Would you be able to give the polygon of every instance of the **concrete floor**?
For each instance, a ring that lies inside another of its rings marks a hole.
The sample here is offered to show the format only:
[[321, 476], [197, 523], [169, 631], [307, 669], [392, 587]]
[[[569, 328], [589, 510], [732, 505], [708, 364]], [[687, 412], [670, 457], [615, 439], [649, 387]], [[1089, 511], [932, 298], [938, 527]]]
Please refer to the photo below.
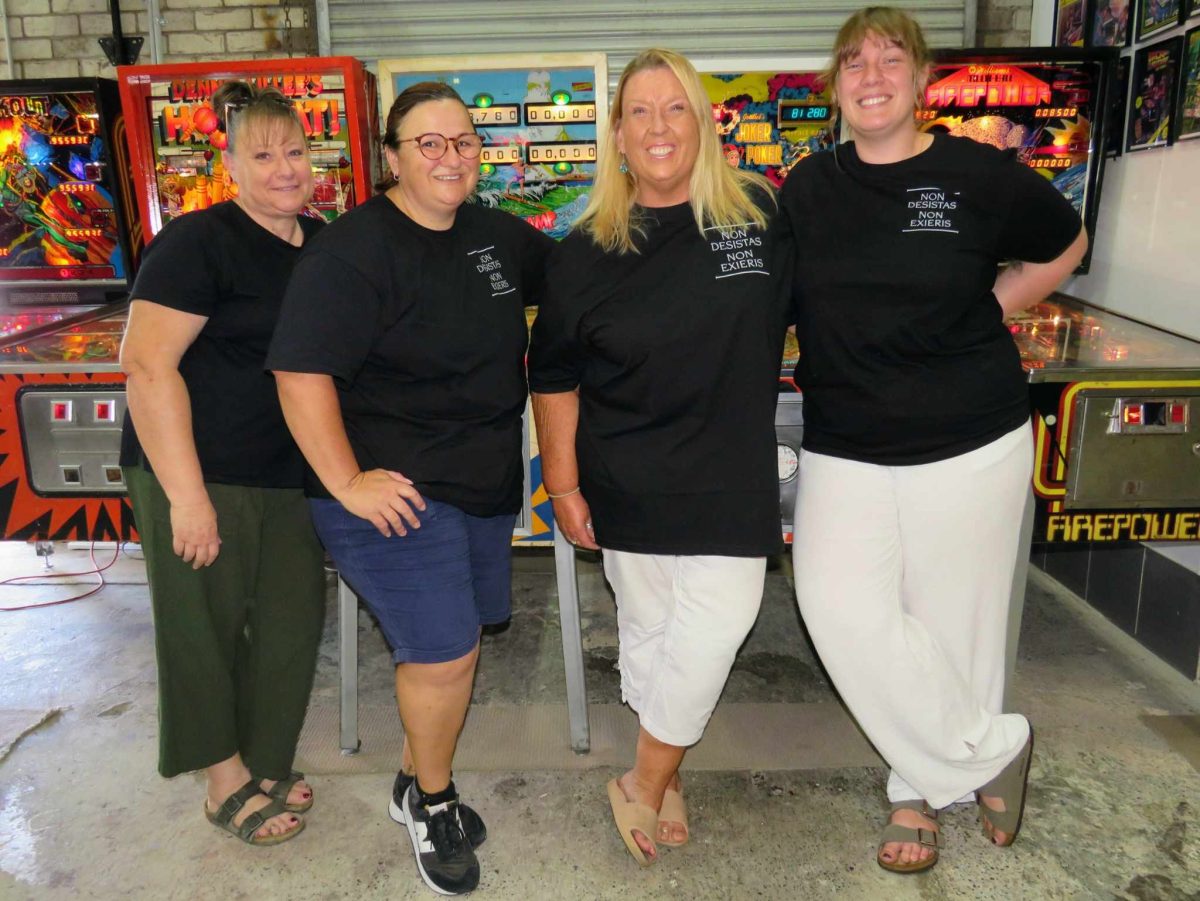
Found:
[[[660, 864], [643, 872], [630, 860], [612, 826], [602, 787], [617, 767], [458, 771], [457, 785], [487, 820], [490, 838], [481, 851], [481, 895], [509, 899], [975, 898], [1200, 899], [1200, 688], [1157, 660], [1044, 575], [1031, 575], [1018, 671], [1013, 690], [1016, 708], [1030, 714], [1039, 734], [1025, 826], [1018, 844], [1006, 852], [986, 845], [969, 807], [942, 816], [948, 846], [934, 871], [910, 878], [886, 874], [872, 860], [884, 809], [882, 766], [810, 767], [801, 759], [787, 770], [697, 769], [685, 772], [694, 840], [684, 850], [663, 849]], [[408, 839], [385, 813], [392, 772], [310, 772], [319, 796], [304, 836], [273, 849], [251, 848], [216, 832], [201, 816], [202, 779], [193, 775], [166, 781], [155, 775], [155, 675], [148, 599], [143, 585], [113, 585], [86, 601], [0, 615], [0, 726], [60, 711], [0, 754], [0, 898], [268, 899], [431, 898], [415, 871]], [[550, 557], [521, 556], [514, 579], [515, 611], [511, 630], [486, 640], [475, 702], [486, 705], [561, 704], [564, 694]], [[770, 571], [763, 615], [739, 658], [722, 704], [837, 705], [794, 612], [785, 560]], [[598, 705], [618, 702], [614, 611], [596, 566], [581, 556], [584, 638], [590, 699]], [[362, 614], [360, 685], [364, 710], [391, 704], [389, 666], [378, 634]], [[332, 605], [311, 710], [336, 706], [337, 680]], [[36, 569], [32, 552], [0, 559], [4, 577]], [[28, 597], [33, 588], [3, 588], [0, 604]], [[65, 597], [70, 588], [44, 588], [43, 597]], [[58, 569], [75, 565], [59, 554]]]

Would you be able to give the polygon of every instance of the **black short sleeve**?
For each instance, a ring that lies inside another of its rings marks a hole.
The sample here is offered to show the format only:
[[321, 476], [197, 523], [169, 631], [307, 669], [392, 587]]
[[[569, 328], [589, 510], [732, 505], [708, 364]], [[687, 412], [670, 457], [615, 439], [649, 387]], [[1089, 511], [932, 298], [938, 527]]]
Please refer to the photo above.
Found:
[[344, 387], [352, 383], [369, 353], [378, 330], [381, 301], [377, 288], [355, 267], [333, 255], [315, 248], [300, 258], [285, 294], [282, 312], [267, 357], [267, 368], [276, 371], [329, 374]]
[[567, 298], [565, 294], [575, 279], [567, 277], [579, 264], [575, 250], [579, 242], [586, 240], [580, 235], [568, 236], [563, 244], [554, 249], [545, 268], [545, 280], [538, 294], [538, 313], [533, 326], [528, 358], [530, 388], [532, 392], [548, 394], [568, 392], [577, 388], [581, 380], [584, 355], [567, 317]]
[[223, 242], [213, 236], [213, 217], [201, 217], [189, 215], [170, 221], [147, 247], [130, 295], [132, 299], [146, 300], [179, 311], [207, 317], [212, 316], [221, 297], [228, 292], [228, 285], [222, 284], [223, 274], [231, 269], [222, 252]]
[[1081, 226], [1080, 218], [1071, 205], [1047, 179], [1036, 171], [1018, 163], [1012, 154], [1008, 154], [1001, 184], [995, 185], [995, 189], [1004, 191], [1011, 199], [1009, 211], [998, 236], [998, 250], [1002, 258], [1035, 263], [1049, 262], [1064, 252], [1078, 236]]

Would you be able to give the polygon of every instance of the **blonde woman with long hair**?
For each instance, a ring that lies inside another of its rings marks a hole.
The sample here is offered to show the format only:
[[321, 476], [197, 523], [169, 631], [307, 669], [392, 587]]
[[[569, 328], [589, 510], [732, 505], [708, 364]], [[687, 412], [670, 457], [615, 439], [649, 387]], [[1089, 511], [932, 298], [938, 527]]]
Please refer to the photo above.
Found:
[[616, 593], [622, 697], [639, 715], [640, 727], [634, 767], [607, 785], [614, 818], [629, 853], [644, 867], [657, 859], [657, 845], [680, 846], [690, 838], [678, 771], [687, 748], [699, 740], [760, 606], [767, 556], [781, 550], [773, 421], [787, 309], [782, 261], [769, 226], [775, 211], [774, 195], [765, 178], [730, 167], [723, 157], [700, 78], [685, 57], [656, 48], [641, 53], [627, 66], [619, 82], [589, 207], [577, 228], [552, 256], [530, 351], [530, 377], [546, 486], [553, 500], [557, 527], [580, 548], [602, 549], [605, 574]]

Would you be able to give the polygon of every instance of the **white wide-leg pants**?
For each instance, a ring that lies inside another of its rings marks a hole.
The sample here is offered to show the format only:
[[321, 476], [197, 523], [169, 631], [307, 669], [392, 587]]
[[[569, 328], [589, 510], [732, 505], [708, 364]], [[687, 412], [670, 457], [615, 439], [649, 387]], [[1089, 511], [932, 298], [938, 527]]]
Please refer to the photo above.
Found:
[[766, 568], [766, 558], [652, 555], [604, 549], [603, 556], [604, 573], [616, 594], [622, 698], [639, 716], [641, 726], [660, 742], [687, 747], [699, 741], [727, 680], [735, 655], [754, 623], [761, 604]]
[[794, 574], [800, 609], [812, 640], [839, 693], [873, 744], [892, 768], [887, 791], [890, 801], [924, 799], [939, 809], [966, 796], [998, 774], [1022, 749], [1029, 735], [1029, 723], [1019, 714], [1002, 714], [1007, 619], [1022, 514], [1032, 472], [1032, 437], [1028, 424], [981, 448], [945, 461], [915, 466], [881, 466], [805, 452], [801, 456], [794, 528]]

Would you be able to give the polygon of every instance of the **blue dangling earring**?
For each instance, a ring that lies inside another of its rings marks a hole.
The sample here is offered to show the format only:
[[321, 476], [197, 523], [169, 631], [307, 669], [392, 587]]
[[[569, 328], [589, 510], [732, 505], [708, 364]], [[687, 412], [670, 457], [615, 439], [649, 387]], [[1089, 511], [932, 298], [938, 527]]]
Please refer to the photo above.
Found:
[[630, 173], [627, 165], [626, 159], [624, 155], [622, 155], [622, 159], [618, 167], [619, 172], [624, 175]]

